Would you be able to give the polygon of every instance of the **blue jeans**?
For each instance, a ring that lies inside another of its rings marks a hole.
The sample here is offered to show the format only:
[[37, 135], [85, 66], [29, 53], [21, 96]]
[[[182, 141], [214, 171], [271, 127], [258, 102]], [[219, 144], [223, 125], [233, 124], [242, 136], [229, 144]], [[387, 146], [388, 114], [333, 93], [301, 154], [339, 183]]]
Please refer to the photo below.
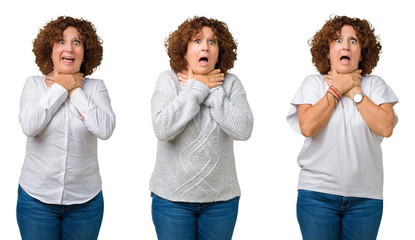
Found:
[[30, 196], [19, 186], [18, 193], [17, 212], [17, 220], [19, 227], [21, 236], [23, 240], [97, 240], [103, 216], [103, 211], [104, 205], [102, 191], [89, 201], [83, 204], [65, 205], [46, 204]]
[[383, 208], [383, 200], [351, 197], [345, 197], [317, 192], [303, 190], [299, 190], [297, 204], [297, 218], [301, 229], [302, 235], [304, 240], [358, 240], [374, 240], [376, 239], [382, 216]]
[[152, 216], [156, 231], [159, 240], [231, 240], [237, 217], [239, 201], [239, 196], [227, 201], [204, 203], [172, 202], [159, 197], [153, 193], [152, 208]]

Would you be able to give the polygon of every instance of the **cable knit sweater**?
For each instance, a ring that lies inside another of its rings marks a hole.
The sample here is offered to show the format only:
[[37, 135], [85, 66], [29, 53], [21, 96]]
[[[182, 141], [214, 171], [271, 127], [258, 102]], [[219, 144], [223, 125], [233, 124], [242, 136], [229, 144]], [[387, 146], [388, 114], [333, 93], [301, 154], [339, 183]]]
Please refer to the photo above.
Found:
[[183, 87], [175, 72], [171, 70], [162, 73], [159, 77], [152, 99], [152, 120], [155, 133], [158, 139], [157, 156], [155, 167], [150, 182], [150, 190], [157, 195], [170, 201], [187, 202], [204, 202], [225, 201], [241, 195], [236, 172], [233, 150], [233, 140], [247, 140], [251, 134], [253, 126], [253, 118], [244, 89], [239, 79], [233, 74], [226, 74], [223, 86], [210, 89], [204, 84], [193, 79], [189, 79]]

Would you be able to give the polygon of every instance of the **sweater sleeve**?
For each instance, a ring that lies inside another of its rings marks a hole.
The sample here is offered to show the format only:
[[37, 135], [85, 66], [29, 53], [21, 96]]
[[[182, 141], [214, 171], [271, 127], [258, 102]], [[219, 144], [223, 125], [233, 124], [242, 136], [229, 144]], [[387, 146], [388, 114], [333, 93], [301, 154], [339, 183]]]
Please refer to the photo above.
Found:
[[84, 124], [87, 129], [93, 134], [99, 138], [104, 140], [109, 138], [112, 134], [115, 128], [116, 122], [116, 118], [111, 106], [110, 99], [108, 92], [103, 81], [99, 79], [97, 83], [90, 98], [85, 93], [81, 88], [76, 89], [71, 95], [71, 104], [73, 104], [79, 113], [83, 116], [84, 120]]
[[236, 140], [247, 140], [251, 135], [253, 127], [253, 117], [246, 95], [244, 88], [240, 80], [235, 75], [227, 74], [228, 79], [225, 78], [224, 85], [212, 89], [209, 95], [204, 102], [205, 105], [211, 108], [211, 112], [212, 116], [224, 132], [225, 132]]
[[152, 120], [154, 132], [158, 139], [163, 140], [173, 140], [185, 127], [189, 121], [190, 121], [199, 113], [201, 104], [209, 93], [209, 88], [205, 85], [193, 79], [189, 79], [186, 83], [183, 89], [179, 90], [180, 86], [177, 78], [172, 71], [161, 73], [157, 82], [156, 87], [151, 100]]
[[59, 109], [63, 102], [66, 100], [68, 93], [65, 88], [64, 88], [58, 84], [53, 84], [50, 88], [46, 88], [46, 91], [40, 88], [45, 87], [43, 81], [34, 77], [27, 78], [27, 80], [23, 89], [21, 97], [19, 120], [23, 132], [29, 137], [35, 136], [41, 132], [46, 127], [53, 116]]

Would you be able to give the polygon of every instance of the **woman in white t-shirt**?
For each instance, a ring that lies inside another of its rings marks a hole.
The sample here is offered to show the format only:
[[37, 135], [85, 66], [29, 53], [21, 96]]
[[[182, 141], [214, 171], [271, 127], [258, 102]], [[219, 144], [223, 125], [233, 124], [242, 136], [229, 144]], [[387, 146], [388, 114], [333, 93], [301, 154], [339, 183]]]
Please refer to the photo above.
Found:
[[327, 21], [321, 30], [310, 40], [312, 60], [320, 74], [311, 75], [306, 78], [291, 101], [292, 107], [287, 117], [288, 122], [292, 128], [306, 137], [303, 147], [298, 156], [298, 163], [301, 168], [298, 190], [297, 215], [303, 238], [308, 240], [315, 239], [376, 239], [383, 211], [383, 176], [382, 153], [380, 145], [384, 137], [390, 137], [397, 122], [397, 118], [392, 107], [398, 102], [398, 98], [382, 78], [370, 74], [377, 63], [381, 49], [381, 45], [368, 21], [344, 16], [335, 16]]

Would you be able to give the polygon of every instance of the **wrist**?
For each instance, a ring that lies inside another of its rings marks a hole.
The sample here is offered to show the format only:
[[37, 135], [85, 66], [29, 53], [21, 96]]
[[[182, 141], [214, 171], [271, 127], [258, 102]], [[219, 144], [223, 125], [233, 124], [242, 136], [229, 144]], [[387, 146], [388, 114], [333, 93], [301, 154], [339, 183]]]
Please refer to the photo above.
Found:
[[334, 85], [330, 85], [328, 91], [329, 91], [334, 94], [340, 99], [341, 99], [342, 95], [343, 95]]
[[352, 99], [354, 103], [354, 104], [358, 104], [361, 103], [366, 95], [362, 92], [357, 92], [359, 93], [354, 94]]
[[361, 88], [359, 87], [355, 87], [350, 90], [350, 95], [353, 96], [356, 94], [361, 93], [363, 92]]

